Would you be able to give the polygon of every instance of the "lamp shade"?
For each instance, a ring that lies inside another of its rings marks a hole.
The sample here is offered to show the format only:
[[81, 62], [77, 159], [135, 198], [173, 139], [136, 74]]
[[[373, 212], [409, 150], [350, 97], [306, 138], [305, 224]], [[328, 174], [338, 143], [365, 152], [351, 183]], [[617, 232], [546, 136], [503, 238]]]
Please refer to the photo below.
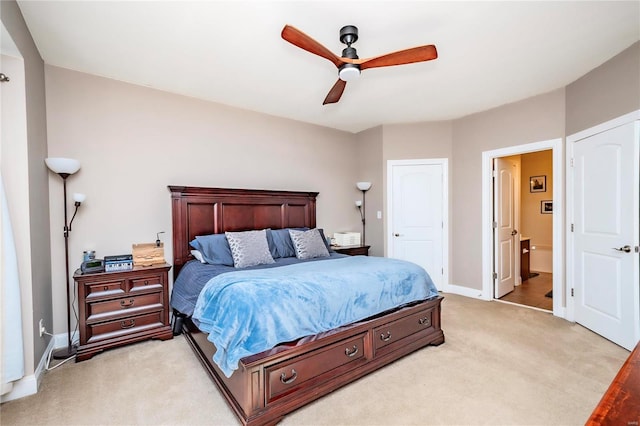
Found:
[[77, 172], [80, 168], [80, 163], [78, 160], [66, 158], [59, 158], [46, 158], [45, 162], [49, 169], [56, 173], [61, 174], [73, 174]]
[[77, 202], [81, 203], [85, 201], [86, 199], [86, 195], [81, 193], [74, 193], [73, 196], [74, 201]]
[[370, 183], [372, 182], [357, 182], [356, 185], [358, 189], [362, 191], [366, 191], [370, 189], [372, 184]]

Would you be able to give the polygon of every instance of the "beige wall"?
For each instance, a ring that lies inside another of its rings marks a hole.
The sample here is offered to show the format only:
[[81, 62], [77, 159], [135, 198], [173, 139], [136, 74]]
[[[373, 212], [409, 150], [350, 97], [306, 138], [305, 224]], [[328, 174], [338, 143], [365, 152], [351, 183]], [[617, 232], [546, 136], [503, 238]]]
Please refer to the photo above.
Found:
[[[381, 125], [367, 130], [356, 134], [358, 158], [356, 163], [359, 174], [358, 181], [368, 181], [372, 182], [372, 187], [366, 194], [366, 244], [371, 246], [369, 254], [373, 256], [384, 256], [384, 215], [378, 220], [377, 211], [384, 212], [383, 195], [385, 191], [383, 175], [383, 171], [380, 166], [383, 162], [383, 129]], [[357, 190], [356, 200], [362, 199], [361, 192]], [[358, 214], [354, 205], [354, 214]]]
[[457, 120], [453, 124], [453, 164], [450, 168], [452, 184], [450, 219], [452, 225], [451, 242], [452, 249], [455, 254], [451, 259], [451, 284], [482, 290], [482, 188], [481, 184], [482, 168], [482, 152], [491, 150], [564, 137], [564, 89], [558, 90]]
[[[353, 202], [359, 196], [354, 182], [365, 178], [359, 168], [356, 138], [353, 134], [243, 110], [55, 67], [46, 66], [49, 155], [77, 158], [81, 163], [80, 171], [68, 179], [68, 191], [85, 193], [87, 197], [74, 221], [70, 239], [70, 261], [73, 269], [81, 264], [83, 250], [94, 249], [98, 257], [131, 252], [131, 243], [154, 242], [157, 231], [164, 231], [165, 259], [172, 260], [170, 195], [166, 185], [178, 185], [319, 191], [316, 222], [330, 234], [338, 230], [359, 229], [360, 221]], [[63, 221], [63, 214], [58, 195], [62, 190], [62, 181], [53, 174], [49, 181], [51, 196], [51, 230], [54, 291], [55, 332], [65, 332], [64, 300], [60, 296], [64, 279], [63, 236], [58, 230]]]
[[567, 135], [569, 135], [631, 112], [640, 109], [640, 41], [636, 43], [613, 58], [567, 86], [566, 91], [566, 123]]
[[[38, 322], [41, 317], [50, 331], [53, 327], [51, 293], [51, 276], [49, 213], [48, 174], [44, 161], [47, 151], [44, 73], [44, 65], [15, 1], [2, 1], [0, 7], [0, 18], [23, 59], [11, 61], [13, 67], [23, 67], [23, 77], [16, 76], [16, 80], [5, 84], [22, 85], [20, 89], [24, 95], [24, 103], [19, 121], [25, 124], [26, 140], [24, 135], [17, 139], [3, 142], [2, 173], [12, 187], [7, 189], [7, 194], [21, 192], [19, 196], [14, 196], [15, 203], [19, 206], [19, 214], [12, 214], [12, 225], [17, 231], [16, 238], [21, 282], [23, 332], [25, 355], [25, 374], [31, 376], [44, 353], [50, 339], [46, 336], [41, 338], [38, 332]], [[9, 143], [15, 144], [11, 149], [9, 156], [5, 157], [5, 145]]]
[[[545, 150], [521, 155], [521, 179], [520, 191], [521, 195], [520, 232], [522, 236], [529, 237], [532, 248], [530, 255], [531, 271], [552, 273], [553, 226], [551, 214], [541, 214], [541, 201], [546, 200], [553, 200], [553, 188], [554, 184], [552, 150]], [[546, 176], [546, 192], [530, 192], [530, 177], [535, 176], [542, 176]]]
[[[387, 179], [387, 164], [389, 160], [427, 159], [444, 158], [449, 159], [449, 176], [451, 176], [452, 146], [453, 140], [451, 121], [442, 121], [438, 122], [431, 122], [387, 125], [383, 125], [383, 139], [382, 168], [386, 191]], [[387, 246], [387, 230], [383, 228], [385, 251]], [[386, 208], [387, 199], [385, 191], [383, 201]], [[451, 197], [449, 197], [449, 211], [451, 211]], [[449, 191], [451, 194], [451, 179], [449, 179]], [[449, 245], [449, 256], [451, 259], [451, 245]], [[451, 231], [451, 222], [449, 226]]]

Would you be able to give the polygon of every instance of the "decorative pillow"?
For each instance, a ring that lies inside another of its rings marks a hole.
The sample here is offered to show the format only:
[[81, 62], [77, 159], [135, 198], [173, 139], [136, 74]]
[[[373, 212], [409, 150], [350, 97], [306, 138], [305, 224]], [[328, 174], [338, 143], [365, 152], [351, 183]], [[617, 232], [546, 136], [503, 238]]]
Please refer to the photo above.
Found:
[[233, 266], [234, 264], [229, 244], [224, 234], [210, 234], [212, 235], [201, 236], [197, 236], [190, 244], [193, 248], [199, 251], [202, 255], [204, 263], [220, 265]]
[[320, 257], [329, 257], [330, 255], [326, 245], [326, 241], [318, 229], [313, 229], [306, 231], [299, 231], [290, 229], [289, 232], [291, 239], [295, 248], [297, 258], [302, 259], [308, 259]]
[[202, 263], [206, 263], [206, 262], [203, 257], [202, 254], [199, 250], [191, 250], [190, 252], [194, 257], [194, 258]]
[[263, 264], [268, 264], [275, 263], [270, 253], [266, 235], [266, 230], [259, 231], [231, 232], [225, 232], [230, 247], [233, 258], [233, 263], [234, 267], [239, 268]]

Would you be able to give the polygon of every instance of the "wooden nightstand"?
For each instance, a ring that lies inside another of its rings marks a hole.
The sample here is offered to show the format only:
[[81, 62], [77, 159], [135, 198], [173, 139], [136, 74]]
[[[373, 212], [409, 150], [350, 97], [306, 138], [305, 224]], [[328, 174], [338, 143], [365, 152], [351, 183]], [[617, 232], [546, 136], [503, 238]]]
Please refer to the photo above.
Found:
[[357, 245], [353, 246], [333, 246], [331, 247], [335, 252], [352, 256], [361, 255], [368, 256], [368, 252], [370, 247], [369, 245], [360, 246], [362, 245]]
[[129, 271], [87, 274], [81, 274], [79, 270], [73, 275], [78, 287], [79, 325], [80, 343], [77, 351], [76, 362], [85, 360], [106, 349], [152, 338], [166, 340], [173, 338], [169, 317], [168, 272], [172, 265], [166, 264], [147, 267], [135, 267]]

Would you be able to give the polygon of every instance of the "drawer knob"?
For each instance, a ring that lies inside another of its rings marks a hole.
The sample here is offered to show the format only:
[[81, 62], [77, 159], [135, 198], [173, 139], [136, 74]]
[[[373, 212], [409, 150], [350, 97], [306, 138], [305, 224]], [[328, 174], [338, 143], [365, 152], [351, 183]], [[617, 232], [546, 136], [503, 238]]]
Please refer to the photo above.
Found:
[[108, 286], [104, 286], [103, 289], [103, 291], [108, 291], [109, 287]]
[[424, 317], [419, 319], [419, 323], [420, 325], [424, 325], [428, 326], [432, 324], [431, 323], [430, 317]]
[[358, 345], [353, 345], [353, 347], [350, 351], [350, 348], [346, 348], [345, 351], [345, 355], [349, 356], [347, 357], [352, 357], [356, 355], [357, 354], [359, 350], [357, 346]]
[[122, 329], [127, 329], [131, 328], [135, 326], [135, 319], [133, 319], [129, 320], [129, 324], [128, 325], [126, 321], [121, 321], [121, 323], [120, 324]]
[[148, 279], [147, 281], [146, 279], [144, 282], [144, 285], [148, 285], [149, 283]]
[[289, 384], [293, 383], [296, 379], [297, 377], [297, 373], [294, 368], [291, 371], [291, 375], [288, 379], [285, 372], [282, 373], [280, 377], [280, 381], [284, 384]]
[[385, 342], [390, 340], [391, 338], [391, 332], [389, 331], [385, 334], [384, 333], [380, 335], [380, 339]]
[[125, 300], [121, 300], [120, 303], [121, 307], [124, 309], [128, 308], [134, 305], [135, 301], [134, 299], [129, 299], [128, 302]]

